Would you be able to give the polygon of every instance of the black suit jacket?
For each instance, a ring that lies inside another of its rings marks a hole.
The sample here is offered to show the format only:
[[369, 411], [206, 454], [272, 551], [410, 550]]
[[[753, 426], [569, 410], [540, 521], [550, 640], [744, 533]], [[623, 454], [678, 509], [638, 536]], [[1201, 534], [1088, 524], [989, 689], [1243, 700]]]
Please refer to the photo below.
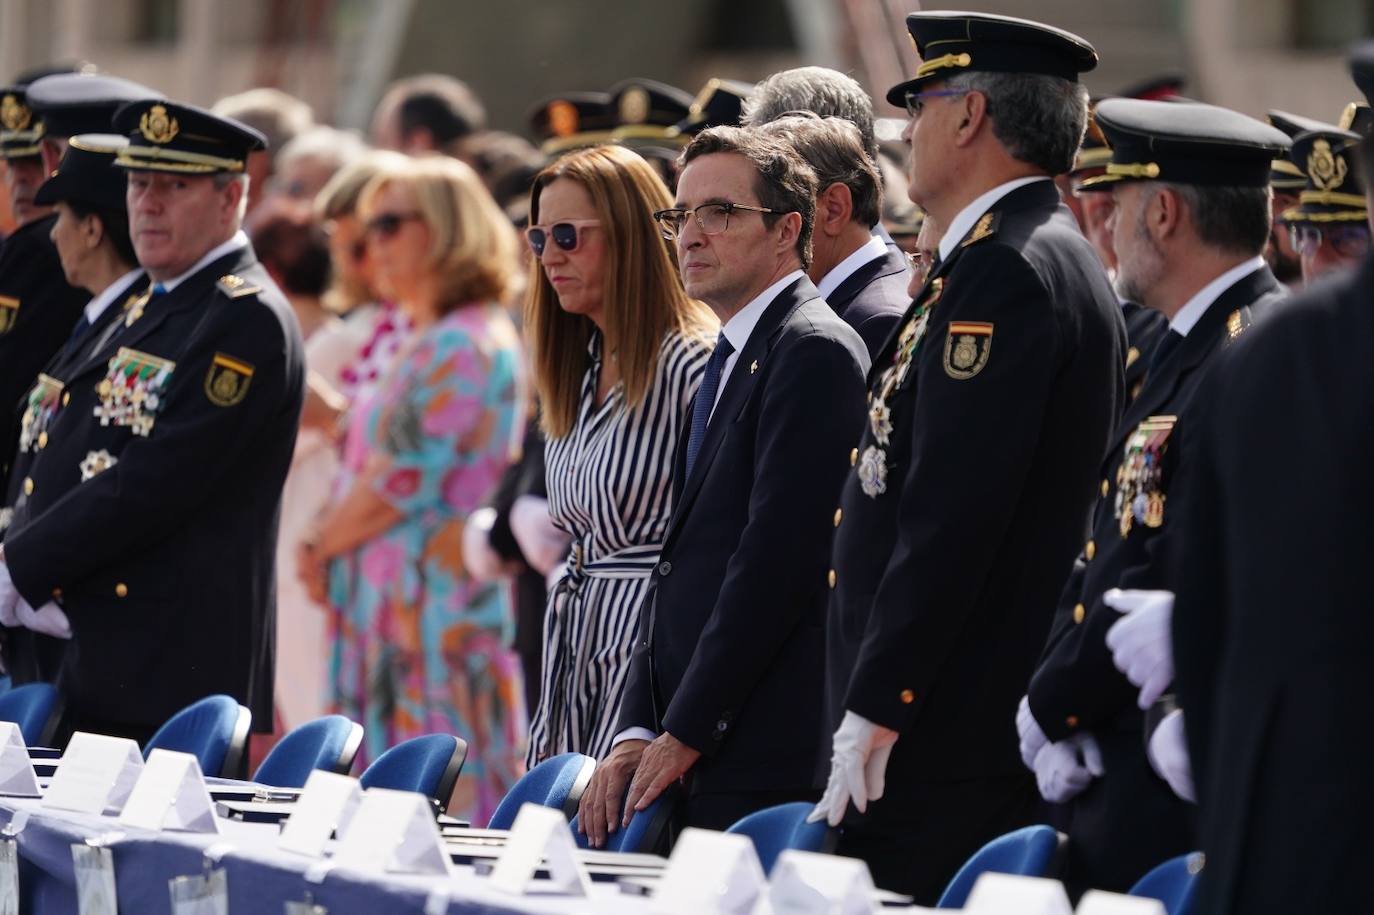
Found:
[[[1059, 741], [1082, 731], [1094, 734], [1103, 752], [1106, 774], [1072, 801], [1074, 841], [1066, 877], [1076, 885], [1123, 892], [1156, 863], [1194, 849], [1189, 809], [1149, 767], [1142, 742], [1143, 714], [1136, 705], [1138, 690], [1116, 668], [1105, 640], [1107, 630], [1123, 616], [1102, 602], [1103, 593], [1114, 587], [1152, 589], [1166, 586], [1157, 553], [1163, 537], [1173, 530], [1178, 501], [1169, 495], [1172, 476], [1189, 457], [1179, 443], [1179, 426], [1149, 431], [1183, 413], [1206, 379], [1215, 355], [1243, 333], [1284, 291], [1266, 266], [1238, 280], [1212, 303], [1181, 343], [1145, 376], [1143, 387], [1121, 421], [1101, 467], [1101, 495], [1096, 504], [1092, 536], [1078, 560], [1059, 601], [1046, 649], [1027, 691], [1032, 712], [1050, 740]], [[1137, 487], [1131, 481], [1134, 454], [1160, 458], [1161, 479], [1150, 487], [1167, 500], [1155, 527], [1131, 507]], [[1132, 517], [1122, 534], [1124, 514]], [[1135, 447], [1149, 440], [1148, 449]]]
[[636, 726], [667, 732], [704, 754], [692, 771], [694, 792], [809, 790], [818, 738], [815, 722], [820, 703], [827, 559], [832, 528], [829, 513], [845, 470], [845, 445], [857, 435], [863, 414], [863, 387], [868, 358], [859, 336], [833, 313], [810, 281], [804, 277], [778, 295], [761, 316], [723, 388], [690, 477], [685, 477], [686, 435], [679, 444], [674, 473], [675, 508], [646, 599], [619, 722], [620, 729]]
[[1374, 626], [1368, 569], [1374, 550], [1374, 479], [1368, 471], [1374, 440], [1374, 257], [1358, 268], [1295, 296], [1228, 350], [1180, 423], [1188, 456], [1173, 485], [1179, 535], [1165, 540], [1166, 575], [1177, 597], [1173, 615], [1176, 687], [1183, 706], [1201, 818], [1204, 910], [1214, 915], [1368, 911], [1369, 901], [1362, 863], [1374, 855], [1368, 812], [1374, 809], [1374, 747], [1369, 680], [1374, 664]]
[[[281, 488], [290, 462], [302, 405], [304, 378], [300, 332], [289, 306], [248, 247], [212, 262], [166, 294], [145, 303], [141, 317], [117, 327], [111, 340], [66, 372], [60, 405], [46, 426], [48, 442], [30, 466], [3, 548], [19, 593], [34, 607], [56, 598], [74, 629], [57, 684], [73, 717], [155, 726], [183, 706], [210, 693], [228, 693], [252, 709], [258, 726], [270, 727], [274, 652], [274, 557]], [[114, 382], [144, 387], [142, 417], [110, 415]]]
[[847, 278], [827, 297], [827, 301], [837, 314], [859, 333], [871, 358], [875, 358], [911, 302], [907, 289], [910, 273], [909, 263], [903, 253], [889, 248], [883, 257], [877, 258], [862, 266]]
[[[1025, 775], [1017, 748], [1014, 714], [1049, 626], [1053, 605], [1084, 538], [1100, 460], [1123, 403], [1123, 329], [1120, 307], [1095, 254], [1049, 180], [1018, 188], [1001, 199], [935, 270], [871, 372], [871, 408], [840, 498], [833, 562], [835, 578], [828, 622], [827, 672], [829, 724], [833, 731], [847, 709], [901, 734], [888, 765], [885, 797], [870, 807], [870, 817], [911, 817], [908, 794], [931, 780]], [[884, 394], [890, 369], [903, 364], [907, 326], [918, 306], [930, 309], [929, 325], [902, 380]], [[829, 746], [817, 761], [824, 772]]]

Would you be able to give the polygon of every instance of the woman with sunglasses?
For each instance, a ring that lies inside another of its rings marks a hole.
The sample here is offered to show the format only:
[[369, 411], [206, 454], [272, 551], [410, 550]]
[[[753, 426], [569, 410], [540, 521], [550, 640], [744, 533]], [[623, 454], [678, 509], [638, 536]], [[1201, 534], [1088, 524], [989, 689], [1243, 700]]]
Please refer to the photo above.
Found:
[[371, 393], [353, 404], [343, 458], [344, 494], [307, 539], [306, 564], [327, 564], [332, 637], [332, 706], [364, 725], [363, 766], [401, 741], [436, 731], [461, 736], [468, 744], [468, 760], [449, 809], [481, 825], [521, 774], [526, 720], [519, 664], [509, 646], [513, 620], [505, 587], [475, 582], [460, 562], [463, 527], [512, 459], [523, 428], [524, 380], [518, 335], [501, 302], [517, 279], [517, 236], [472, 169], [453, 159], [432, 156], [380, 171], [362, 191], [359, 206], [379, 291], [405, 311], [416, 331]]
[[667, 528], [672, 506], [671, 477], [678, 437], [688, 432], [689, 409], [717, 331], [717, 321], [704, 305], [687, 297], [680, 284], [674, 249], [661, 235], [651, 214], [673, 205], [668, 190], [651, 166], [623, 147], [601, 146], [570, 153], [544, 169], [534, 180], [526, 238], [538, 262], [533, 268], [524, 323], [545, 429], [549, 510], [555, 523], [572, 536], [572, 549], [547, 604], [540, 698], [531, 728], [530, 763], [570, 750], [603, 759], [611, 745], [642, 603]]

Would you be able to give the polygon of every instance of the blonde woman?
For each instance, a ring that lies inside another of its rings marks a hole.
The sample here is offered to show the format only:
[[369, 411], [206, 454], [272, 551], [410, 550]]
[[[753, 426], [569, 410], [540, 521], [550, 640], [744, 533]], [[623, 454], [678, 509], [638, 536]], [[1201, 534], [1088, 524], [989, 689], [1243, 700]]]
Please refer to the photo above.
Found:
[[672, 466], [679, 437], [688, 431], [690, 406], [719, 326], [707, 307], [687, 297], [680, 284], [673, 247], [660, 235], [651, 213], [673, 205], [668, 190], [651, 166], [624, 147], [602, 146], [567, 154], [540, 173], [532, 190], [528, 243], [535, 258], [524, 324], [546, 432], [547, 484], [550, 516], [572, 537], [572, 552], [547, 604], [539, 706], [531, 727], [530, 763], [570, 750], [602, 758], [610, 748], [644, 595], [667, 529], [672, 505]]
[[364, 765], [392, 745], [427, 732], [453, 733], [469, 742], [468, 758], [449, 810], [482, 825], [521, 773], [526, 719], [518, 661], [509, 649], [513, 617], [504, 587], [474, 582], [462, 565], [460, 546], [465, 518], [480, 505], [511, 459], [523, 428], [523, 363], [516, 331], [500, 301], [517, 278], [516, 235], [470, 168], [454, 160], [434, 156], [381, 170], [365, 187], [358, 203], [379, 291], [405, 311], [416, 332], [372, 392], [354, 403], [343, 455], [344, 493], [306, 542], [303, 567], [327, 565], [332, 624], [332, 706], [365, 724]]

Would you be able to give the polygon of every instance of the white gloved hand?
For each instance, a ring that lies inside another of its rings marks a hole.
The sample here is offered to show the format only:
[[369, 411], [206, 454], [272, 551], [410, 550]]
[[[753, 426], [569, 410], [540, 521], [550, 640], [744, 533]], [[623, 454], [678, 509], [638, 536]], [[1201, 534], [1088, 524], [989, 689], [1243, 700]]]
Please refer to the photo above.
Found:
[[547, 576], [564, 557], [571, 539], [568, 534], [556, 526], [549, 515], [548, 500], [529, 494], [520, 496], [514, 502], [508, 515], [512, 533], [526, 560], [532, 568]]
[[1029, 708], [1027, 696], [1023, 696], [1018, 706], [1016, 721], [1020, 744], [1020, 751], [1023, 762], [1028, 769], [1034, 770], [1035, 759], [1040, 750], [1050, 741], [1036, 721]]
[[19, 625], [39, 633], [61, 639], [71, 639], [72, 633], [69, 622], [63, 610], [52, 600], [35, 610], [22, 597], [17, 603], [15, 613]]
[[508, 575], [508, 570], [500, 555], [490, 545], [490, 534], [497, 516], [496, 509], [485, 507], [472, 512], [465, 521], [462, 539], [462, 559], [464, 567], [472, 578], [483, 583], [494, 581]]
[[885, 772], [892, 748], [899, 736], [897, 732], [876, 724], [851, 711], [847, 711], [833, 738], [831, 769], [827, 786], [823, 797], [808, 817], [806, 822], [817, 822], [824, 819], [832, 826], [840, 825], [851, 800], [858, 811], [864, 813], [869, 802], [881, 799], [885, 789]]
[[0, 624], [8, 626], [15, 626], [20, 625], [16, 616], [16, 607], [19, 600], [19, 595], [13, 584], [7, 564], [3, 561], [3, 553], [0, 553]]
[[1147, 756], [1154, 771], [1167, 782], [1176, 795], [1189, 802], [1196, 803], [1196, 793], [1191, 770], [1191, 764], [1187, 749], [1183, 709], [1176, 709], [1165, 716], [1150, 738], [1147, 747]]
[[1174, 599], [1173, 592], [1158, 590], [1129, 590], [1111, 589], [1103, 595], [1104, 604], [1127, 615], [1108, 630], [1106, 644], [1113, 654], [1114, 663], [1140, 691], [1137, 703], [1142, 710], [1148, 709], [1166, 690], [1175, 677], [1171, 637], [1171, 621]]
[[1048, 743], [1038, 752], [1033, 765], [1040, 793], [1045, 800], [1052, 803], [1064, 803], [1085, 790], [1094, 778], [1105, 774], [1100, 748], [1093, 737], [1087, 734], [1080, 734], [1060, 742]]

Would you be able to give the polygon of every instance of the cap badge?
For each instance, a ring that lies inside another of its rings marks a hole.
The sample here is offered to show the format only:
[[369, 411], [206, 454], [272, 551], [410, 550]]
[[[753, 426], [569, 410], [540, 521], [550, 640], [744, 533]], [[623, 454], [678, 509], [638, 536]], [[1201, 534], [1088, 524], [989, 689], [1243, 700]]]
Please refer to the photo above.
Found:
[[567, 101], [559, 100], [551, 103], [547, 109], [549, 128], [552, 135], [560, 138], [570, 136], [577, 132], [580, 118], [576, 106]]
[[650, 109], [650, 100], [647, 91], [642, 88], [636, 87], [626, 92], [620, 100], [619, 111], [621, 121], [626, 124], [637, 124], [642, 123], [647, 119]]
[[22, 130], [28, 127], [32, 119], [32, 112], [27, 106], [19, 102], [15, 95], [7, 94], [0, 101], [0, 122], [7, 130]]
[[1343, 184], [1347, 173], [1347, 166], [1343, 158], [1337, 157], [1332, 153], [1329, 142], [1323, 139], [1319, 139], [1314, 142], [1313, 149], [1307, 160], [1307, 172], [1317, 190], [1335, 190]]
[[149, 141], [154, 143], [163, 144], [170, 142], [179, 132], [179, 126], [176, 118], [170, 116], [163, 105], [158, 104], [151, 107], [140, 119], [139, 129], [142, 135]]

